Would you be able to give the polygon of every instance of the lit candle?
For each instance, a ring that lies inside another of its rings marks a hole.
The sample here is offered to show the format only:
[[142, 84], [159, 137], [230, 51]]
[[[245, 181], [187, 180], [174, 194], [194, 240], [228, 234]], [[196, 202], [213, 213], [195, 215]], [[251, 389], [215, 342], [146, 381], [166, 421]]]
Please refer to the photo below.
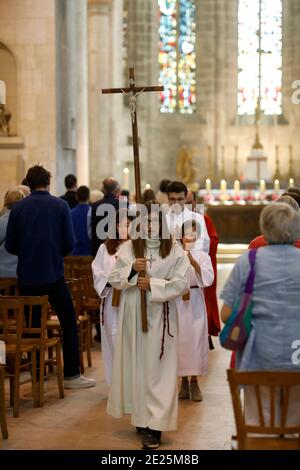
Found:
[[129, 170], [128, 168], [124, 168], [123, 171], [123, 189], [129, 189]]
[[234, 183], [234, 187], [233, 187], [236, 194], [238, 194], [240, 190], [240, 184], [239, 180], [235, 180]]
[[206, 186], [206, 191], [209, 192], [211, 191], [211, 181], [208, 177], [208, 179], [206, 179], [206, 183], [205, 188]]
[[265, 180], [261, 179], [263, 180], [260, 180], [260, 186], [259, 186], [261, 194], [262, 193], [264, 193], [266, 189], [266, 185]]
[[150, 184], [146, 184], [145, 186], [145, 190], [151, 189], [151, 185]]
[[289, 186], [292, 187], [294, 186], [294, 180], [295, 179], [291, 178], [289, 180]]
[[220, 189], [222, 193], [225, 193], [227, 190], [227, 185], [226, 180], [222, 179], [220, 183]]
[[280, 189], [280, 183], [278, 179], [275, 179], [274, 184], [274, 191], [278, 192]]

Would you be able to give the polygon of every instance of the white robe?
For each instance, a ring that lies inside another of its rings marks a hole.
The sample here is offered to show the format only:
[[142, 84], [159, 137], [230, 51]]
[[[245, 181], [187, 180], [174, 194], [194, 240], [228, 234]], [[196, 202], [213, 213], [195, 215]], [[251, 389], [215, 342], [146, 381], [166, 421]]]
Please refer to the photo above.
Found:
[[100, 309], [101, 346], [104, 365], [105, 378], [108, 385], [112, 384], [111, 383], [113, 356], [116, 336], [118, 312], [118, 307], [113, 307], [112, 304], [113, 289], [106, 286], [110, 274], [119, 254], [110, 255], [107, 250], [105, 243], [103, 243], [99, 248], [96, 256], [92, 264], [92, 268], [94, 281], [94, 287], [98, 294], [101, 300]]
[[176, 300], [178, 312], [179, 326], [179, 333], [178, 340], [179, 344], [178, 353], [178, 376], [195, 376], [207, 374], [208, 360], [208, 326], [206, 306], [203, 291], [203, 287], [209, 286], [213, 283], [214, 277], [213, 267], [209, 255], [197, 249], [192, 249], [191, 253], [200, 266], [201, 274], [196, 273], [195, 269], [190, 265], [188, 276], [190, 286], [197, 286], [199, 287], [190, 289], [190, 300], [184, 301], [181, 296]]
[[[187, 291], [187, 272], [190, 264], [187, 256], [179, 245], [174, 243], [170, 255], [163, 260], [159, 255], [159, 241], [148, 241], [145, 256], [149, 259], [153, 258], [153, 263], [148, 263], [147, 274], [150, 278], [151, 290], [147, 292], [147, 310], [148, 332], [143, 334], [141, 325], [140, 290], [136, 287], [137, 275], [128, 281], [135, 258], [132, 248], [131, 240], [122, 244], [117, 262], [108, 281], [115, 287], [124, 289], [120, 306], [118, 327], [113, 369], [112, 385], [110, 390], [107, 408], [107, 412], [118, 419], [125, 413], [131, 414], [131, 422], [134, 426], [145, 427], [162, 431], [177, 429], [177, 413], [178, 409], [177, 396], [177, 331], [178, 323], [175, 299]], [[169, 308], [169, 331], [172, 337], [168, 333], [167, 323], [165, 330], [164, 353], [160, 359], [164, 326], [164, 304], [167, 300]]]
[[178, 214], [173, 211], [171, 206], [166, 216], [168, 227], [171, 233], [175, 235], [177, 239], [181, 239], [181, 228], [184, 222], [195, 220], [200, 224], [201, 232], [199, 238], [196, 242], [197, 249], [201, 250], [209, 254], [210, 244], [210, 239], [207, 230], [205, 220], [203, 215], [196, 212], [191, 211], [186, 208]]

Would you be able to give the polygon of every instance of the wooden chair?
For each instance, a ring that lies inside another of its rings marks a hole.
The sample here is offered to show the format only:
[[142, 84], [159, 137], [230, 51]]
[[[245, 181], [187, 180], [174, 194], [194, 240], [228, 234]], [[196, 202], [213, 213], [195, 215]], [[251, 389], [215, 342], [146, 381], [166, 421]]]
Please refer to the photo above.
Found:
[[[0, 297], [0, 339], [6, 343], [6, 361], [7, 359], [6, 375], [9, 379], [10, 383], [10, 405], [13, 406], [13, 416], [17, 418], [19, 414], [20, 394], [20, 385], [30, 382], [28, 380], [20, 381], [21, 372], [31, 370], [32, 393], [35, 406], [38, 406], [37, 384], [36, 371], [36, 350], [33, 344], [24, 344], [23, 339], [25, 329], [24, 308], [22, 300], [13, 298]], [[23, 356], [27, 354], [27, 359]]]
[[[84, 372], [84, 360], [83, 353], [86, 352], [87, 358], [88, 367], [92, 366], [91, 350], [90, 329], [91, 331], [90, 319], [88, 315], [83, 315], [81, 303], [81, 279], [65, 279], [71, 294], [74, 306], [77, 321], [79, 341], [80, 367], [82, 375]], [[51, 313], [55, 315], [56, 312], [50, 311], [50, 317], [47, 322], [47, 328], [49, 335], [53, 336], [56, 332], [62, 340], [62, 330], [58, 318], [51, 317]]]
[[[94, 288], [93, 276], [91, 267], [75, 267], [75, 277], [81, 279], [81, 300], [82, 312], [89, 315], [91, 324], [100, 322], [99, 316], [100, 300], [98, 295]], [[91, 336], [91, 344], [92, 342], [92, 334]]]
[[[230, 387], [237, 432], [238, 450], [300, 450], [300, 421], [295, 425], [286, 424], [290, 402], [290, 392], [293, 387], [300, 387], [300, 372], [292, 372], [282, 371], [238, 372], [232, 369], [228, 369], [227, 375]], [[255, 396], [259, 421], [257, 425], [247, 424], [245, 421], [244, 411], [241, 400], [241, 386], [252, 386]], [[263, 408], [262, 392], [261, 387], [269, 391], [269, 403], [270, 417], [267, 424]], [[279, 393], [280, 401], [279, 412], [280, 416], [276, 415], [276, 392]]]
[[64, 258], [64, 266], [65, 278], [70, 278], [68, 279], [76, 278], [75, 269], [77, 267], [91, 267], [92, 262], [94, 257], [90, 256], [75, 256], [71, 255]]
[[5, 407], [5, 398], [4, 377], [4, 367], [1, 363], [0, 366], [0, 425], [3, 439], [7, 439], [8, 437], [8, 432], [6, 420]]
[[22, 339], [22, 344], [35, 346], [34, 347], [38, 354], [37, 369], [39, 373], [38, 380], [38, 406], [42, 407], [44, 403], [44, 384], [46, 367], [50, 367], [53, 371], [56, 364], [56, 373], [59, 395], [60, 398], [64, 398], [63, 373], [60, 342], [59, 338], [48, 338], [47, 334], [48, 300], [48, 296], [16, 296], [9, 299], [16, 299], [23, 303], [23, 313], [26, 321], [26, 325]]
[[0, 278], [0, 295], [9, 296], [18, 294], [17, 293], [17, 279], [15, 278]]

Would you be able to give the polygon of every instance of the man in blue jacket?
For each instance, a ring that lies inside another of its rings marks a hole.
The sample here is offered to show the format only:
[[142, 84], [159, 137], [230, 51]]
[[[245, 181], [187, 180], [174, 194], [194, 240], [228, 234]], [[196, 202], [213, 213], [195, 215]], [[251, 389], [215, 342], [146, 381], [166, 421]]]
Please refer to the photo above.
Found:
[[58, 316], [63, 332], [64, 382], [65, 388], [83, 388], [95, 386], [95, 380], [86, 378], [80, 375], [78, 336], [76, 319], [72, 299], [64, 278], [63, 257], [70, 253], [74, 247], [75, 239], [69, 206], [64, 200], [50, 195], [49, 191], [51, 174], [45, 169], [38, 165], [29, 169], [26, 178], [32, 194], [14, 206], [10, 214], [7, 229], [5, 247], [8, 252], [18, 256], [17, 274], [19, 285], [20, 295], [37, 296], [48, 295], [50, 305]]

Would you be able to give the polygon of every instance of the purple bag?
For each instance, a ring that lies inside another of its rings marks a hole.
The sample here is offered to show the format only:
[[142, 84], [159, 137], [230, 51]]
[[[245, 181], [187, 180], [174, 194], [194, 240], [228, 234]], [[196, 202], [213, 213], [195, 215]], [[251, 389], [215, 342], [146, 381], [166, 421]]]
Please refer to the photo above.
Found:
[[251, 330], [251, 323], [253, 303], [252, 297], [255, 278], [255, 262], [257, 249], [249, 250], [248, 254], [250, 266], [250, 271], [247, 280], [244, 292], [241, 297], [234, 306], [231, 314], [220, 334], [220, 344], [225, 348], [234, 351], [238, 351], [244, 348]]

